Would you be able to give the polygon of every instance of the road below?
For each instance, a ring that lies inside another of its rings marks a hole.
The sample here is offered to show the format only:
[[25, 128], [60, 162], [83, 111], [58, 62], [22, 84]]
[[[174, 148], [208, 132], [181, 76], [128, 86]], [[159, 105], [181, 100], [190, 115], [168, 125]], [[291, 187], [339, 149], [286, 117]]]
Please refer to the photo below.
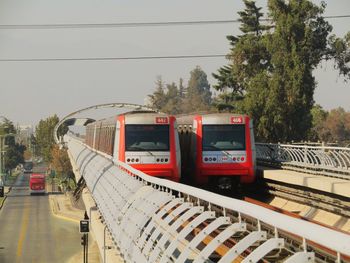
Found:
[[51, 211], [48, 195], [39, 195], [31, 196], [29, 190], [29, 174], [27, 175], [19, 175], [15, 184], [7, 198], [4, 206], [0, 211], [0, 263], [27, 262], [33, 262], [38, 263], [55, 262], [60, 263], [68, 261], [73, 255], [81, 251], [80, 236], [78, 229], [78, 224], [58, 218], [54, 217]]

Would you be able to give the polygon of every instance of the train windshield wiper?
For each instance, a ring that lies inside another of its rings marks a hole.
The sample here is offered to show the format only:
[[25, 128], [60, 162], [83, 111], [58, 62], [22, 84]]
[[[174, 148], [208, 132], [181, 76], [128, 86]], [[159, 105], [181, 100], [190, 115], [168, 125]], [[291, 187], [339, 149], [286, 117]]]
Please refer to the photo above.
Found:
[[148, 153], [153, 156], [155, 155], [151, 152], [152, 151], [147, 150], [144, 148], [136, 146], [131, 146], [127, 148], [131, 150], [132, 149], [138, 151], [143, 151]]
[[128, 149], [131, 150], [141, 151], [145, 151], [145, 149], [141, 147], [133, 146], [129, 146]]
[[215, 146], [211, 145], [204, 145], [203, 148], [205, 150], [211, 150], [209, 149], [213, 150], [212, 149], [216, 150], [221, 151], [221, 149]]
[[207, 150], [212, 149], [223, 152], [226, 156], [230, 157], [232, 155], [228, 152], [226, 151], [228, 150], [224, 150], [220, 148], [213, 145], [206, 145], [202, 147], [204, 148], [202, 149]]

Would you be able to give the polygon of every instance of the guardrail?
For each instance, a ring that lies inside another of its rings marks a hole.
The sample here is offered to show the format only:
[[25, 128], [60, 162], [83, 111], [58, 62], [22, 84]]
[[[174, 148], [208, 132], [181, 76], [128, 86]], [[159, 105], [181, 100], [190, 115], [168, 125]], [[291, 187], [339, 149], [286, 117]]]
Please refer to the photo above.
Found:
[[279, 165], [291, 169], [306, 171], [312, 171], [313, 173], [350, 180], [350, 148], [337, 147], [310, 146], [279, 144], [256, 143], [257, 161], [263, 164]]
[[200, 189], [162, 179], [149, 176], [119, 161], [113, 161], [111, 157], [102, 153], [95, 151], [76, 139], [67, 136], [65, 137], [74, 167], [79, 167], [79, 173], [83, 176], [100, 212], [103, 216], [107, 226], [117, 246], [126, 262], [185, 262], [189, 261], [194, 262], [231, 262], [237, 259], [247, 262], [256, 262], [262, 259], [266, 261], [303, 262], [314, 262], [319, 256], [323, 260], [342, 262], [350, 262], [350, 236], [327, 228], [304, 221], [286, 216], [253, 204], [219, 195]]

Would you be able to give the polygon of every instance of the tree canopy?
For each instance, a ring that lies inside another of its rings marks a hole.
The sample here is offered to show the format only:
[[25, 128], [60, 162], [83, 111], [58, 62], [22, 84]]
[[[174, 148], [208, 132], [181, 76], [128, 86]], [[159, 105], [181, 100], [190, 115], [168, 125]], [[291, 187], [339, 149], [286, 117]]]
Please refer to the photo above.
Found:
[[207, 78], [207, 74], [198, 66], [190, 72], [190, 78], [187, 87], [184, 86], [183, 79], [180, 78], [178, 86], [175, 82], [168, 84], [164, 83], [160, 76], [156, 81], [156, 90], [149, 96], [149, 106], [160, 111], [171, 114], [188, 113], [198, 111], [209, 111], [211, 108], [212, 96], [209, 83]]
[[333, 27], [322, 17], [325, 7], [325, 3], [318, 6], [307, 0], [268, 0], [268, 16], [271, 22], [267, 25], [261, 25], [262, 10], [256, 6], [255, 1], [244, 0], [245, 10], [239, 13], [241, 24], [240, 28], [243, 34], [239, 36], [227, 36], [231, 46], [228, 56], [229, 64], [220, 68], [213, 76], [217, 79], [217, 85], [214, 86], [220, 93], [215, 104], [220, 111], [225, 110], [240, 112], [249, 114], [255, 122], [256, 134], [259, 140], [274, 141], [285, 141], [306, 139], [312, 124], [311, 110], [314, 104], [313, 98], [316, 82], [312, 72], [323, 59], [334, 59], [340, 74], [349, 77], [349, 55], [350, 33], [343, 39], [329, 35]]
[[5, 169], [10, 171], [16, 167], [19, 164], [24, 162], [24, 150], [25, 152], [26, 148], [24, 145], [17, 143], [15, 137], [17, 132], [15, 127], [11, 121], [7, 119], [5, 119], [3, 123], [0, 124], [0, 134], [1, 136], [5, 136], [4, 142], [6, 149], [5, 147], [4, 163]]
[[61, 175], [69, 176], [71, 172], [72, 174], [72, 169], [71, 164], [69, 159], [68, 154], [66, 149], [60, 149], [57, 144], [53, 145], [51, 152], [52, 156], [52, 160], [51, 165], [52, 163], [52, 167], [59, 175], [63, 176]]
[[43, 120], [40, 120], [35, 130], [35, 139], [38, 149], [37, 149], [40, 154], [46, 162], [50, 162], [52, 159], [51, 151], [53, 146], [55, 143], [53, 133], [54, 129], [56, 125], [59, 121], [59, 119], [57, 115], [53, 115], [53, 116], [47, 118]]

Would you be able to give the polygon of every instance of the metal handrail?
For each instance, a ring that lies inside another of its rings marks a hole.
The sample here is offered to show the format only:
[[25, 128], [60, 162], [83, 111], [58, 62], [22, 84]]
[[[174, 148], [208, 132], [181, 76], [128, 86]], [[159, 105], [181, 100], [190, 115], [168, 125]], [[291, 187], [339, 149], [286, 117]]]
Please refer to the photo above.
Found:
[[296, 168], [296, 169], [300, 170], [300, 168], [305, 169], [305, 171], [314, 171], [318, 174], [346, 179], [350, 181], [350, 148], [342, 147], [316, 146], [293, 145], [283, 144], [256, 143], [257, 161], [264, 164], [267, 163], [281, 165], [290, 169]]
[[[256, 222], [256, 231], [262, 231], [262, 225], [267, 226], [273, 231], [274, 238], [270, 236], [268, 240], [261, 251], [265, 251], [266, 247], [283, 246], [281, 239], [276, 237], [282, 237], [287, 233], [298, 236], [300, 240], [304, 241], [304, 249], [295, 252], [295, 258], [306, 251], [307, 243], [311, 241], [336, 252], [340, 259], [340, 254], [350, 256], [350, 236], [327, 228], [281, 214], [247, 202], [226, 197], [200, 189], [162, 179], [151, 177], [122, 162], [116, 161], [110, 156], [97, 152], [76, 139], [66, 136], [65, 139], [74, 162], [85, 179], [88, 187], [106, 221], [107, 225], [119, 248], [127, 260], [134, 261], [136, 257], [141, 262], [148, 262], [153, 260], [157, 257], [172, 257], [171, 245], [168, 246], [168, 250], [160, 245], [156, 246], [152, 252], [149, 248], [153, 246], [149, 242], [176, 242], [183, 245], [188, 241], [176, 239], [181, 235], [173, 233], [170, 226], [159, 215], [158, 219], [156, 214], [165, 209], [172, 200], [189, 211], [196, 208], [196, 214], [217, 208], [221, 211], [224, 219], [229, 210], [234, 214], [226, 224], [232, 225], [232, 229], [242, 229], [239, 231], [253, 231], [245, 229], [245, 223], [252, 219]], [[206, 253], [195, 248], [192, 253], [197, 253], [198, 258]], [[178, 216], [173, 215], [176, 220], [181, 220], [187, 213]], [[153, 241], [154, 236], [162, 235], [161, 239]], [[178, 209], [170, 209], [168, 217]], [[255, 251], [262, 259], [265, 254], [258, 254], [259, 250]], [[213, 219], [217, 219], [221, 216], [216, 213]], [[149, 227], [150, 223], [156, 229]], [[209, 242], [208, 246], [215, 246]], [[226, 240], [220, 240], [222, 244]]]

